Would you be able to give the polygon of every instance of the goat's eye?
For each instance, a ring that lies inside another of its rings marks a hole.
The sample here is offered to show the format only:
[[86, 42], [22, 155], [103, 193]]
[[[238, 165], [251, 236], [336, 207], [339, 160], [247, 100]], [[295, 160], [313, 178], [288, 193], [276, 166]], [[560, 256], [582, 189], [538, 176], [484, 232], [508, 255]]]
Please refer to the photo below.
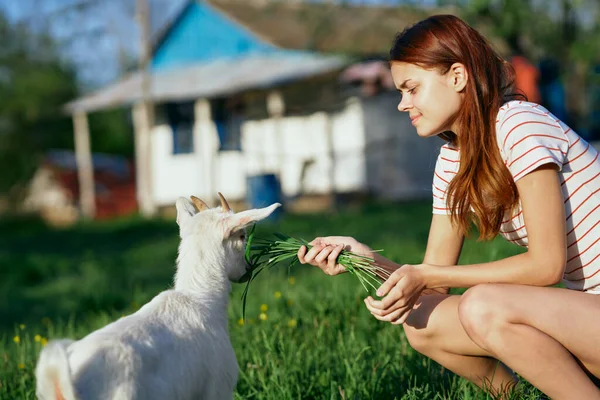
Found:
[[243, 233], [240, 237], [240, 238], [242, 241], [245, 240], [245, 236]]

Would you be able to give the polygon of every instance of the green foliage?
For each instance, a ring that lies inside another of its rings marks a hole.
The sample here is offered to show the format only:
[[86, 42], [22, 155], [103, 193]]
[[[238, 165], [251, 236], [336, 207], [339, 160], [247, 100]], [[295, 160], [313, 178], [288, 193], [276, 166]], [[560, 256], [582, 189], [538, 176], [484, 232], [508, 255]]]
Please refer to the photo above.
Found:
[[0, 14], [0, 40], [3, 44], [0, 57], [0, 168], [3, 172], [0, 176], [0, 192], [6, 191], [14, 185], [28, 178], [39, 161], [40, 150], [52, 144], [72, 147], [69, 121], [60, 110], [61, 105], [74, 97], [76, 93], [76, 85], [73, 71], [60, 60], [56, 48], [51, 40], [45, 35], [32, 35], [24, 25], [12, 25]]
[[[61, 56], [60, 46], [46, 34], [34, 31], [33, 27], [23, 24], [11, 24], [0, 12], [0, 41], [3, 45], [0, 51], [0, 171], [0, 193], [5, 193], [17, 185], [21, 185], [28, 180], [42, 159], [45, 151], [49, 149], [74, 149], [71, 117], [65, 113], [63, 106], [78, 96], [78, 84], [74, 70]], [[118, 110], [90, 116], [90, 126], [93, 150], [99, 152], [105, 152], [130, 156], [134, 153], [132, 134], [127, 121], [127, 115], [124, 110]]]
[[130, 108], [115, 109], [98, 112], [93, 113], [89, 115], [89, 121], [92, 151], [99, 153], [105, 153], [123, 156], [132, 159], [134, 155], [134, 130], [130, 120]]
[[597, 25], [600, 20], [600, 10], [593, 0], [554, 0], [541, 2], [528, 0], [477, 0], [468, 9], [468, 14], [473, 22], [478, 17], [487, 16], [492, 23], [495, 32], [505, 38], [520, 36], [523, 41], [526, 54], [535, 59], [545, 56], [557, 58], [565, 69], [575, 63], [583, 63], [587, 65], [600, 62], [600, 54], [597, 50], [600, 37], [600, 30]]
[[[600, 63], [600, 8], [595, 0], [475, 0], [461, 3], [461, 13], [469, 23], [486, 33], [489, 39], [495, 38], [496, 45], [503, 40], [506, 46], [497, 46], [506, 58], [517, 52], [521, 52], [532, 61], [536, 63], [543, 59], [553, 59], [560, 67], [560, 77], [565, 89], [567, 110], [570, 114], [567, 123], [574, 129], [585, 136], [594, 123], [590, 118], [596, 118], [594, 105], [590, 106], [590, 96], [594, 96], [597, 89], [590, 80], [589, 72]], [[589, 133], [597, 137], [597, 133]]]
[[[400, 327], [379, 322], [370, 315], [363, 304], [364, 289], [350, 273], [330, 278], [312, 266], [296, 265], [291, 268], [274, 268], [266, 271], [254, 283], [249, 297], [245, 324], [241, 318], [241, 297], [245, 285], [234, 285], [229, 310], [230, 332], [240, 367], [240, 376], [235, 399], [482, 399], [490, 399], [489, 395], [412, 350]], [[4, 273], [0, 285], [0, 383], [0, 399], [34, 399], [34, 367], [40, 350], [46, 340], [61, 337], [79, 338], [119, 317], [133, 312], [159, 292], [171, 286], [178, 242], [177, 226], [173, 220], [147, 220], [129, 218], [111, 222], [84, 223], [73, 228], [55, 231], [34, 220], [0, 221], [0, 267]], [[287, 215], [276, 224], [257, 224], [257, 235], [264, 236], [277, 231], [308, 239], [324, 235], [351, 235], [375, 248], [384, 249], [383, 254], [400, 263], [419, 263], [423, 257], [431, 213], [430, 203], [406, 203], [402, 204], [370, 204], [359, 208], [343, 210], [337, 214]], [[474, 239], [466, 242], [461, 263], [487, 261], [517, 253], [520, 248], [501, 240], [477, 244]], [[526, 383], [512, 399], [536, 399], [539, 393]]]

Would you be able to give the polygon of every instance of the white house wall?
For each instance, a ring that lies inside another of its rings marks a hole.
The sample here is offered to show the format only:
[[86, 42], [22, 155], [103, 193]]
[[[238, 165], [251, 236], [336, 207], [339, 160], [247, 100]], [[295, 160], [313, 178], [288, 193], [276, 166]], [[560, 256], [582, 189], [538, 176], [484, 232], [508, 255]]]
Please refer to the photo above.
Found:
[[173, 143], [172, 130], [169, 125], [163, 125], [155, 126], [152, 132], [152, 187], [154, 199], [157, 205], [164, 206], [173, 205], [176, 199], [181, 196], [195, 195], [203, 199], [209, 204], [215, 204], [217, 197], [217, 192], [222, 192], [226, 198], [237, 199], [244, 199], [246, 194], [246, 178], [243, 155], [236, 151], [217, 152], [218, 147], [216, 126], [210, 121], [196, 123], [194, 129], [194, 152], [187, 154], [173, 154]]
[[[152, 175], [154, 200], [158, 206], [172, 205], [177, 197], [193, 194], [209, 202], [213, 200], [217, 191], [221, 191], [230, 200], [245, 200], [247, 193], [247, 177], [266, 174], [279, 174], [282, 192], [286, 196], [327, 193], [333, 188], [338, 193], [364, 190], [366, 186], [364, 119], [360, 102], [352, 99], [341, 112], [335, 113], [318, 112], [305, 116], [291, 116], [280, 119], [251, 120], [242, 125], [242, 151], [218, 151], [217, 132], [213, 122], [197, 122], [194, 131], [194, 154], [173, 154], [172, 130], [168, 125], [155, 126], [152, 133], [152, 148], [153, 162]], [[334, 160], [332, 165], [332, 143]]]
[[[333, 189], [338, 192], [362, 190], [365, 184], [364, 147], [365, 143], [360, 103], [352, 100], [342, 112], [329, 114], [325, 112], [319, 112], [306, 116], [293, 116], [285, 117], [280, 120], [274, 119], [248, 121], [242, 127], [242, 144], [248, 176], [280, 172], [280, 177], [283, 195], [295, 196], [301, 193], [327, 193]], [[332, 170], [332, 143], [333, 143], [335, 163]]]
[[366, 189], [366, 156], [365, 151], [366, 141], [364, 123], [365, 118], [361, 104], [356, 98], [352, 98], [348, 102], [346, 107], [343, 112], [332, 115], [333, 129], [334, 161], [335, 165], [334, 171], [335, 181], [335, 188], [337, 192], [349, 192], [362, 190]]
[[244, 157], [242, 153], [238, 151], [223, 151], [218, 153], [215, 159], [215, 178], [214, 182], [215, 192], [221, 192], [227, 199], [238, 200], [246, 199], [246, 175], [244, 161]]
[[201, 196], [202, 192], [202, 180], [198, 179], [198, 158], [196, 154], [187, 154], [173, 155], [173, 141], [171, 128], [167, 124], [153, 127], [152, 134], [152, 190], [155, 201], [157, 205], [172, 205], [179, 196], [188, 196], [193, 194]]

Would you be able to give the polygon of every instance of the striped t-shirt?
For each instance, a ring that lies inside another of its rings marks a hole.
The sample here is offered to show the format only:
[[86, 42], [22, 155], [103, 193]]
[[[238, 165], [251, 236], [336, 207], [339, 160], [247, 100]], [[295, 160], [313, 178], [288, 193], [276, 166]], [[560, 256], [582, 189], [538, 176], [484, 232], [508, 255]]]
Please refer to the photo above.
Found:
[[[554, 163], [558, 166], [565, 208], [567, 243], [567, 262], [563, 281], [568, 288], [580, 290], [588, 290], [600, 285], [600, 162], [597, 150], [584, 140], [565, 124], [540, 105], [521, 101], [512, 101], [505, 104], [500, 108], [496, 123], [497, 141], [502, 158], [516, 181], [543, 164]], [[436, 164], [433, 181], [433, 214], [450, 214], [446, 202], [446, 191], [449, 183], [459, 169], [460, 150], [450, 144], [444, 144], [441, 149]], [[524, 247], [528, 246], [527, 233], [520, 205], [513, 215], [506, 215], [500, 229], [501, 235], [509, 241]]]

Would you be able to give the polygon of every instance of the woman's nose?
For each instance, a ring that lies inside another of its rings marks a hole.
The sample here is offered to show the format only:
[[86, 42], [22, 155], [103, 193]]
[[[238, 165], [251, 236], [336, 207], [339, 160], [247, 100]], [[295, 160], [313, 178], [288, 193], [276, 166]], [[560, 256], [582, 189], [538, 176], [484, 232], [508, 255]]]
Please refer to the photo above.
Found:
[[398, 110], [402, 112], [405, 112], [409, 110], [412, 106], [408, 99], [408, 96], [403, 96], [401, 100], [398, 105]]

